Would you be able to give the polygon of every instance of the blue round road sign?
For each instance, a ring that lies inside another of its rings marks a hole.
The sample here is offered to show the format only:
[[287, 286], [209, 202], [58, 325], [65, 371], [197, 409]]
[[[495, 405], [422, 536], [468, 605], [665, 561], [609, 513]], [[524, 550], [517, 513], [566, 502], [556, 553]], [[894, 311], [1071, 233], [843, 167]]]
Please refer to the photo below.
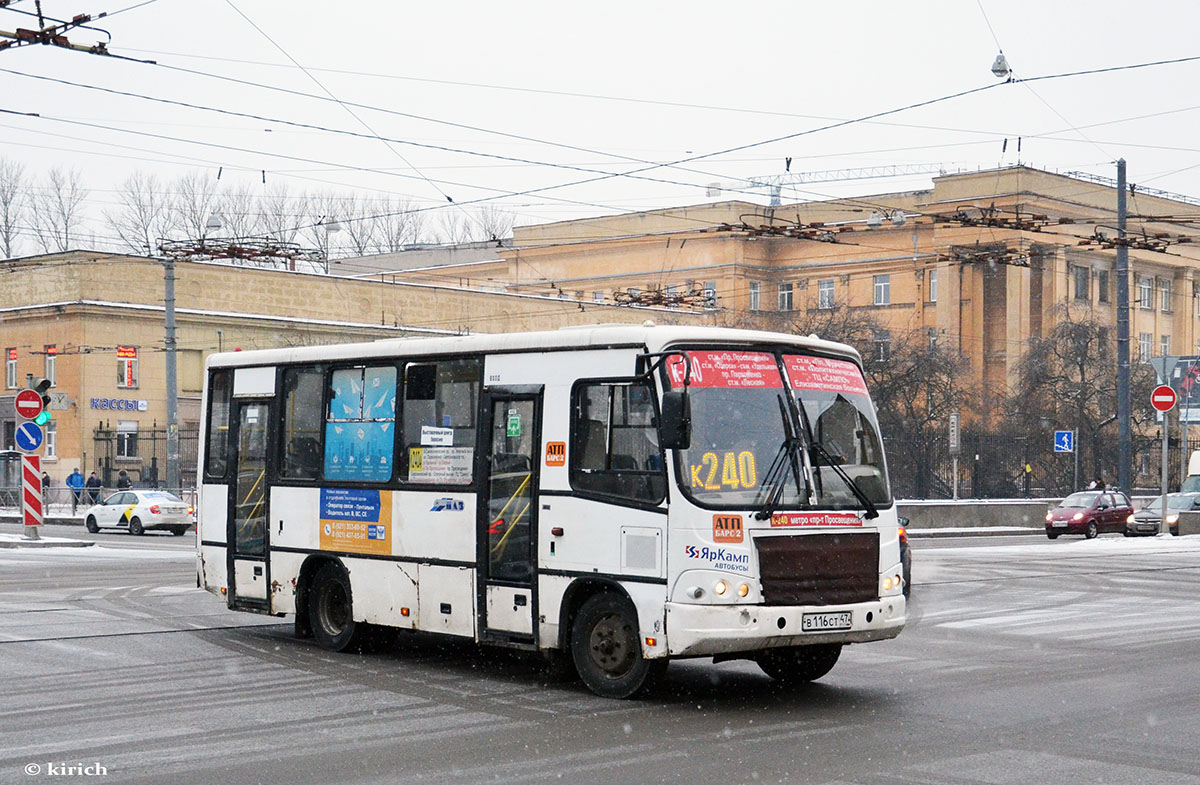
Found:
[[29, 452], [36, 451], [42, 444], [44, 437], [42, 428], [33, 422], [25, 422], [16, 429], [15, 436], [15, 442], [18, 449], [25, 452]]

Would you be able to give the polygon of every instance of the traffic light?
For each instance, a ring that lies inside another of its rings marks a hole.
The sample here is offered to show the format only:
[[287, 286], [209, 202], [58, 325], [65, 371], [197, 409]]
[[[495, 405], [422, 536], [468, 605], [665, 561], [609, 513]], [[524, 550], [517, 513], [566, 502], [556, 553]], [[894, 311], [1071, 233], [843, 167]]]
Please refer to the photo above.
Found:
[[41, 396], [42, 402], [42, 411], [34, 418], [34, 422], [40, 426], [44, 426], [53, 418], [49, 408], [50, 400], [49, 389], [52, 385], [51, 379], [41, 378], [31, 387]]

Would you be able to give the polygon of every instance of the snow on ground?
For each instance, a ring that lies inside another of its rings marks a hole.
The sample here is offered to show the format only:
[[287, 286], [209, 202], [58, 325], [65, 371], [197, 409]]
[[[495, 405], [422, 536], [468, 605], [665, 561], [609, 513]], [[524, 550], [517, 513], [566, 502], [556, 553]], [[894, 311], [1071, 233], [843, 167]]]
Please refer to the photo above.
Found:
[[[41, 537], [40, 541], [44, 543], [63, 543], [58, 548], [51, 544], [33, 547], [0, 547], [0, 560], [14, 561], [36, 559], [40, 560], [48, 557], [69, 559], [112, 560], [130, 559], [135, 560], [194, 560], [196, 556], [194, 548], [188, 547], [164, 548], [126, 548], [106, 546], [98, 543], [90, 547], [72, 547], [69, 543], [81, 542], [67, 538]], [[4, 533], [0, 533], [0, 542], [13, 543], [22, 541], [22, 535]]]
[[1029, 544], [994, 546], [966, 546], [959, 548], [937, 549], [938, 557], [957, 555], [968, 557], [975, 556], [1018, 556], [1022, 555], [1042, 557], [1112, 556], [1121, 554], [1138, 555], [1161, 554], [1200, 554], [1200, 535], [1177, 536], [1165, 535], [1126, 538], [1120, 535], [1110, 535], [1088, 540], [1083, 538], [1073, 541], [1052, 542], [1044, 540]]

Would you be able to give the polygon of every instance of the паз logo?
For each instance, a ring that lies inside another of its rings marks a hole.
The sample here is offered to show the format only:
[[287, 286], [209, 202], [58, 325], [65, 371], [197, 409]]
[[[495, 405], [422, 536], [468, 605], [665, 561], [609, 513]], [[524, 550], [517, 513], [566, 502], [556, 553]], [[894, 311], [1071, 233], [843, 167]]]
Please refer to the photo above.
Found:
[[452, 498], [444, 497], [435, 501], [431, 509], [432, 512], [439, 512], [448, 510], [453, 511], [460, 511], [464, 510], [464, 501]]

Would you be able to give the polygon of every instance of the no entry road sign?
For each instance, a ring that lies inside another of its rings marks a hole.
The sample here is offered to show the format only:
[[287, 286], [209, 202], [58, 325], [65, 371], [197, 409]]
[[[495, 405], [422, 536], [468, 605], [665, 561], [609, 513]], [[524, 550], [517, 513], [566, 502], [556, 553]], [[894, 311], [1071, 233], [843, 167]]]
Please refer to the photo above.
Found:
[[1152, 390], [1151, 399], [1151, 403], [1154, 409], [1160, 412], [1166, 412], [1172, 409], [1176, 405], [1178, 396], [1174, 389], [1167, 385], [1160, 385]]
[[25, 389], [17, 393], [15, 400], [15, 409], [20, 418], [31, 420], [43, 411], [43, 403], [41, 395], [37, 391], [30, 389]]

